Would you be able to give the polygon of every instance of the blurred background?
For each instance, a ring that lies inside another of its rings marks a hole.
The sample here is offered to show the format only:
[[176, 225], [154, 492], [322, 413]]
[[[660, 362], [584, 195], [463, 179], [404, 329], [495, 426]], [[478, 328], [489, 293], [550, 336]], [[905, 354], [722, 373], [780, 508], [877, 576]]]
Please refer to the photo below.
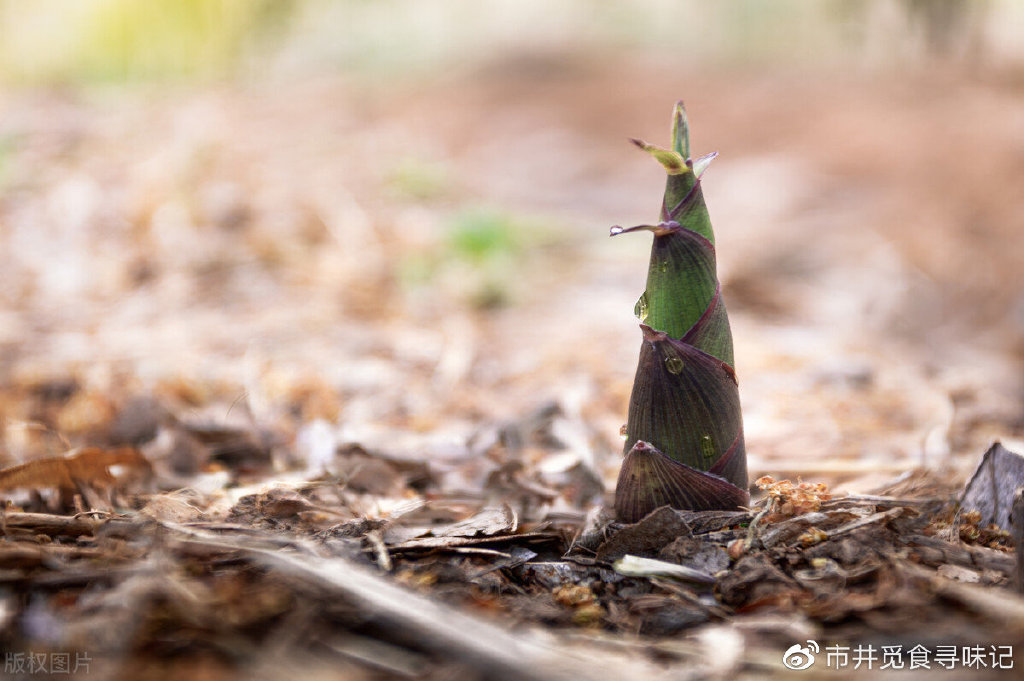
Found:
[[[589, 0], [563, 1], [94, 0], [83, 2], [0, 0], [0, 412], [4, 417], [0, 454], [7, 463], [87, 442], [132, 396], [153, 395], [193, 409], [244, 398], [257, 420], [290, 433], [319, 417], [350, 439], [425, 452], [473, 437], [484, 424], [520, 419], [553, 401], [582, 429], [579, 447], [610, 483], [618, 467], [618, 427], [624, 420], [640, 339], [632, 309], [645, 281], [649, 240], [641, 235], [608, 239], [608, 226], [655, 220], [664, 183], [662, 168], [626, 142], [631, 135], [667, 145], [673, 102], [687, 102], [695, 154], [720, 151], [703, 184], [718, 239], [719, 268], [733, 323], [751, 471], [826, 481], [862, 492], [917, 466], [964, 475], [992, 440], [1024, 437], [1024, 4], [1008, 0], [667, 1], [645, 0], [620, 6]], [[40, 436], [38, 405], [55, 394], [60, 405]]]

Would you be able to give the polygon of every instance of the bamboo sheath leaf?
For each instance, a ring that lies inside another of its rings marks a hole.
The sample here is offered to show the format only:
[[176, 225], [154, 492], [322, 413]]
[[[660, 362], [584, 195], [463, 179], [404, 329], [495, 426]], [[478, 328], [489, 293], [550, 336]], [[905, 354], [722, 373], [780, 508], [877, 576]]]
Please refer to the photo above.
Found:
[[738, 507], [748, 502], [747, 492], [721, 477], [695, 469], [675, 461], [644, 441], [638, 441], [630, 450], [625, 461], [630, 463], [622, 467], [617, 485], [615, 508], [617, 518], [625, 522], [637, 522], [653, 510], [665, 505], [686, 509], [703, 510]]
[[741, 414], [730, 327], [717, 276], [714, 236], [700, 185], [701, 175], [716, 154], [710, 154], [692, 162], [689, 157], [689, 126], [681, 102], [674, 111], [672, 148], [668, 151], [634, 139], [635, 144], [652, 155], [665, 168], [668, 175], [659, 224], [628, 228], [612, 227], [612, 235], [646, 230], [654, 234], [646, 287], [635, 308], [643, 336], [626, 429], [625, 457], [616, 492], [616, 509], [620, 519], [632, 522], [663, 504], [686, 509], [731, 509], [747, 502], [747, 474]]
[[720, 360], [684, 342], [642, 325], [644, 336], [627, 421], [627, 432], [631, 441], [644, 440], [676, 460], [698, 469], [709, 470], [733, 444], [741, 429], [738, 387], [731, 377], [731, 368]]

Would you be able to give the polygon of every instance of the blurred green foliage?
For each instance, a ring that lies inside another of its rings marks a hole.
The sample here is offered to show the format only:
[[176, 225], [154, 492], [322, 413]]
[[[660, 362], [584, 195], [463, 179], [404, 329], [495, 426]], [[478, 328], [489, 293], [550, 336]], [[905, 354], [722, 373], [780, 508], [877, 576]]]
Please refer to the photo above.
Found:
[[280, 68], [284, 73], [345, 71], [372, 77], [416, 77], [425, 73], [494, 60], [508, 54], [589, 55], [599, 58], [619, 49], [650, 52], [687, 62], [759, 64], [766, 60], [812, 64], [868, 62], [886, 64], [928, 55], [966, 57], [989, 50], [993, 57], [1024, 59], [1024, 50], [1012, 30], [1024, 19], [1024, 4], [1016, 0], [824, 0], [810, 4], [802, 0], [640, 1], [616, 4], [592, 0], [494, 0], [484, 3], [467, 0], [0, 0], [0, 82], [30, 84], [215, 78], [249, 73], [260, 76]]
[[448, 168], [440, 161], [430, 161], [414, 157], [408, 157], [403, 159], [392, 169], [387, 178], [389, 188], [405, 198], [422, 201], [427, 201], [443, 197], [450, 190], [451, 180]]
[[253, 43], [276, 33], [287, 20], [299, 0], [86, 0], [71, 2], [64, 0], [0, 0], [0, 72], [6, 80], [18, 82], [117, 81], [147, 79], [173, 79], [214, 77], [232, 73]]
[[482, 264], [501, 258], [515, 255], [520, 249], [522, 245], [517, 237], [521, 236], [522, 228], [510, 215], [493, 210], [476, 208], [459, 213], [452, 219], [448, 231], [448, 247], [455, 257], [477, 264]]
[[474, 308], [489, 309], [505, 306], [515, 297], [525, 271], [529, 271], [531, 256], [544, 249], [558, 248], [565, 238], [553, 223], [491, 207], [478, 206], [458, 210], [447, 218], [435, 246], [407, 252], [397, 265], [396, 274], [402, 285], [411, 291], [438, 286], [450, 288]]
[[17, 141], [15, 136], [10, 134], [0, 134], [0, 189], [4, 188], [7, 184], [9, 178], [10, 158], [16, 149], [17, 145]]

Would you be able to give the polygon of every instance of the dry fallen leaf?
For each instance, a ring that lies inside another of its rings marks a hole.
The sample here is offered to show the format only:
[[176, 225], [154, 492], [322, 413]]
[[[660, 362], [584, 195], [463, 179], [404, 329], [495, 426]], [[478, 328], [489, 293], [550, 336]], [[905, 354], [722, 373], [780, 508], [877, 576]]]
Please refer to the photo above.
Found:
[[111, 466], [124, 466], [143, 474], [150, 474], [150, 464], [137, 449], [126, 447], [106, 450], [92, 446], [64, 456], [38, 459], [0, 470], [0, 489], [37, 488], [55, 488], [65, 491], [73, 491], [82, 484], [101, 489], [108, 489], [114, 486], [119, 479], [109, 471]]
[[797, 484], [787, 480], [777, 481], [770, 476], [763, 476], [754, 483], [767, 493], [770, 511], [767, 518], [769, 522], [820, 510], [822, 502], [830, 500], [832, 496], [825, 483], [808, 483], [798, 480]]

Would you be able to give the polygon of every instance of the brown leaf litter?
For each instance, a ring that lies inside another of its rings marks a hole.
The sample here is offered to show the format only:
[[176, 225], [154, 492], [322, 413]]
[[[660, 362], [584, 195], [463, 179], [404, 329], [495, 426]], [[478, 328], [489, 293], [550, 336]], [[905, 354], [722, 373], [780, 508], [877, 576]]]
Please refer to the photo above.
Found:
[[[192, 667], [230, 679], [275, 670], [286, 676], [329, 668], [342, 678], [443, 678], [566, 679], [586, 677], [598, 664], [606, 678], [662, 677], [683, 663], [694, 678], [757, 678], [781, 672], [779, 651], [807, 638], [888, 645], [1024, 644], [1024, 605], [1009, 588], [1016, 565], [1009, 532], [985, 525], [970, 508], [959, 513], [953, 499], [918, 481], [919, 496], [835, 495], [824, 484], [761, 478], [764, 498], [748, 510], [696, 512], [659, 508], [633, 525], [614, 522], [579, 489], [581, 480], [599, 480], [581, 459], [547, 475], [530, 459], [530, 447], [549, 454], [563, 447], [542, 425], [558, 412], [548, 409], [522, 427], [506, 424], [477, 438], [478, 447], [439, 461], [398, 455], [387, 449], [334, 441], [325, 473], [310, 479], [284, 469], [271, 484], [248, 484], [255, 466], [281, 465], [257, 430], [211, 423], [198, 427], [166, 416], [136, 447], [95, 447], [21, 463], [0, 471], [0, 487], [12, 495], [0, 522], [0, 599], [7, 614], [0, 641], [9, 650], [89, 651], [96, 671], [118, 678], [144, 678]], [[196, 464], [187, 475], [173, 465], [175, 447], [186, 441]], [[722, 639], [736, 650], [727, 661], [713, 652]]]

